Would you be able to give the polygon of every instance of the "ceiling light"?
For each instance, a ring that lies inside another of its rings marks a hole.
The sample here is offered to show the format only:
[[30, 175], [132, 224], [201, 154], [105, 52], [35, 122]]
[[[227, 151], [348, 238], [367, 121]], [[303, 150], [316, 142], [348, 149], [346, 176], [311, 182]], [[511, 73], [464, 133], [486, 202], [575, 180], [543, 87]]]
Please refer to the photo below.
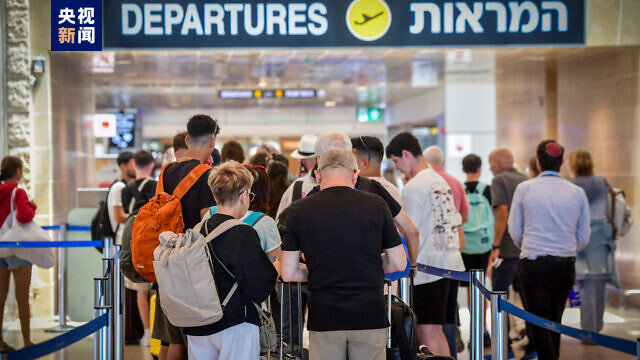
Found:
[[334, 101], [325, 101], [324, 106], [327, 107], [334, 107], [336, 106], [336, 102]]

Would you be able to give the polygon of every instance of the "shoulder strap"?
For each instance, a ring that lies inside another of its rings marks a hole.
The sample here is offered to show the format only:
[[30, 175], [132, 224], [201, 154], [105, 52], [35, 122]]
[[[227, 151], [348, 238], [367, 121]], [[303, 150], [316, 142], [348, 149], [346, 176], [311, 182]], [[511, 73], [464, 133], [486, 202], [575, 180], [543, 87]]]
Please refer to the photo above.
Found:
[[266, 215], [263, 213], [258, 211], [254, 211], [244, 219], [244, 223], [245, 223], [250, 226], [254, 226]]
[[[478, 194], [483, 195], [485, 190], [487, 186], [487, 184], [479, 181], [476, 187], [476, 191]], [[466, 185], [465, 186], [466, 188]]]
[[12, 214], [15, 210], [16, 212], [15, 201], [16, 195], [18, 187], [16, 186], [12, 191], [10, 209], [10, 210]]
[[[205, 241], [208, 242], [216, 238], [228, 230], [236, 226], [241, 225], [247, 226], [244, 222], [236, 219], [230, 219], [225, 221], [216, 227], [213, 232], [207, 234]], [[224, 308], [230, 300], [233, 295], [236, 291], [238, 287], [237, 281], [234, 275], [226, 266], [220, 259], [217, 255], [213, 247], [206, 246], [208, 247], [206, 248], [211, 250], [211, 254], [215, 257], [216, 260], [230, 276], [234, 281], [234, 285], [220, 305]], [[208, 230], [205, 224], [205, 231]]]
[[165, 170], [171, 165], [175, 163], [176, 162], [171, 162], [166, 164], [165, 164], [162, 169], [157, 183], [156, 190], [156, 194], [158, 194], [162, 192], [164, 192], [164, 188], [163, 179]]
[[237, 219], [230, 219], [225, 221], [216, 227], [212, 232], [208, 232], [208, 229], [205, 225], [205, 231], [207, 235], [205, 239], [207, 243], [208, 242], [216, 238], [225, 232], [232, 228], [236, 226], [241, 225], [248, 226], [245, 223]]
[[173, 195], [180, 199], [185, 195], [198, 180], [205, 172], [212, 168], [208, 165], [204, 164], [200, 164], [190, 171], [187, 175], [177, 186], [174, 190], [172, 195]]
[[302, 191], [303, 181], [296, 181], [294, 184], [293, 192], [292, 197], [292, 203], [301, 199], [302, 199]]

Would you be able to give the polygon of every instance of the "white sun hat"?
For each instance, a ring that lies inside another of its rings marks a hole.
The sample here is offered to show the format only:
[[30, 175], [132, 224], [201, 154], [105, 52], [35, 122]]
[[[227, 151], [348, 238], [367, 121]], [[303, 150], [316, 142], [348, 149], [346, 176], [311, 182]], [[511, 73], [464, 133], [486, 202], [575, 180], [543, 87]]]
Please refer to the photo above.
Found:
[[301, 137], [298, 147], [295, 151], [293, 151], [291, 155], [293, 158], [304, 159], [311, 158], [316, 156], [315, 151], [315, 144], [318, 136], [314, 135], [306, 134]]

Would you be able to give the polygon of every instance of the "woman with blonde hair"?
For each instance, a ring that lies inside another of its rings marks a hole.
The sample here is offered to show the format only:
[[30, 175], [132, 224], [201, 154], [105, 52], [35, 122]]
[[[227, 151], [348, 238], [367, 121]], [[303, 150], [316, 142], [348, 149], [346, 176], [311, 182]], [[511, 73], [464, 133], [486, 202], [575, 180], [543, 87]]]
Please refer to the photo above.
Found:
[[568, 166], [573, 178], [572, 182], [584, 189], [589, 203], [590, 213], [590, 223], [591, 233], [589, 243], [584, 249], [578, 252], [576, 259], [576, 279], [580, 285], [581, 299], [580, 311], [581, 315], [581, 327], [585, 330], [596, 332], [602, 331], [603, 326], [603, 318], [605, 306], [605, 286], [608, 281], [619, 287], [618, 276], [615, 261], [615, 252], [616, 246], [613, 236], [613, 229], [609, 219], [608, 211], [607, 196], [609, 185], [605, 179], [594, 174], [594, 164], [590, 153], [585, 150], [576, 150], [568, 155]]
[[[0, 326], [2, 326], [4, 310], [9, 287], [10, 275], [13, 274], [15, 285], [15, 293], [23, 339], [24, 348], [32, 345], [30, 337], [30, 323], [29, 290], [31, 280], [32, 264], [26, 260], [13, 256], [0, 259]], [[0, 167], [0, 226], [4, 225], [11, 213], [13, 207], [16, 212], [16, 220], [21, 223], [26, 224], [33, 220], [37, 206], [29, 200], [25, 190], [18, 187], [18, 182], [23, 178], [23, 163], [18, 157], [8, 156], [2, 160]], [[6, 343], [0, 332], [0, 351], [11, 351], [16, 350]]]

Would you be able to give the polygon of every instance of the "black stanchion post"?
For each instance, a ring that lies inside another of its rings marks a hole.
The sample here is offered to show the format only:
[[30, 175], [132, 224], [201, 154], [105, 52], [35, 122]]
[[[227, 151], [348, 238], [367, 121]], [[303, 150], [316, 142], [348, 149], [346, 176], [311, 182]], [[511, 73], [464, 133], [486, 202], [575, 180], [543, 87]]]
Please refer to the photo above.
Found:
[[[67, 332], [75, 327], [67, 325], [66, 320], [66, 266], [66, 248], [60, 247], [58, 250], [58, 267], [57, 271], [58, 289], [58, 306], [59, 324], [52, 328], [44, 330], [46, 332], [52, 332], [54, 333]], [[66, 240], [67, 224], [64, 223], [60, 225], [56, 241], [62, 241]]]

